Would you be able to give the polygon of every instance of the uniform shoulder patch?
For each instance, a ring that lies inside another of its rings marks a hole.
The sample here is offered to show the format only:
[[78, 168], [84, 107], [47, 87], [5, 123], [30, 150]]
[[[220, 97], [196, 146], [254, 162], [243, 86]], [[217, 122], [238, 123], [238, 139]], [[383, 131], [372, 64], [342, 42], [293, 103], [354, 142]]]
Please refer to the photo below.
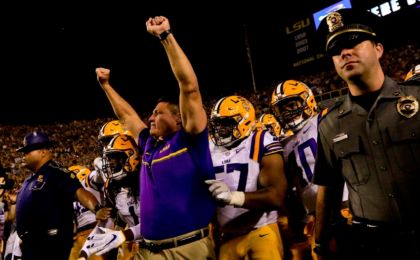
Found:
[[[324, 117], [328, 115], [331, 112], [340, 106], [344, 103], [344, 100], [342, 99], [338, 99], [340, 100], [336, 100], [336, 102], [328, 108], [326, 109], [327, 111], [326, 110], [325, 115]], [[321, 112], [324, 113], [324, 111]]]
[[63, 171], [67, 171], [67, 172], [69, 175], [71, 179], [75, 179], [77, 177], [75, 173], [72, 171], [70, 171], [66, 169], [64, 170], [63, 168]]
[[329, 114], [334, 110], [340, 106], [342, 103], [343, 105], [344, 100], [337, 100], [334, 104], [329, 107], [326, 108], [321, 111], [318, 115], [318, 124], [320, 123], [322, 119], [326, 118], [328, 114]]
[[71, 171], [66, 168], [60, 168], [60, 170], [69, 175], [71, 179], [75, 179], [77, 176], [75, 172]]
[[51, 161], [49, 165], [49, 166], [58, 170], [61, 172], [62, 172], [69, 175], [71, 179], [72, 178], [73, 179], [77, 177], [75, 173], [72, 171], [71, 171], [64, 167], [59, 163], [55, 161]]

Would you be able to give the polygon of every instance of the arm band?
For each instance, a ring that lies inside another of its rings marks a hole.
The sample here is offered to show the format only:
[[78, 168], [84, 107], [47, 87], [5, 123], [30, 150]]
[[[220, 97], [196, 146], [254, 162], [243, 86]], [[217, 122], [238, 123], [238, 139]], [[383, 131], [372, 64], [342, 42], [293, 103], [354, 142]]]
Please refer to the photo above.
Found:
[[162, 41], [165, 40], [168, 36], [168, 35], [172, 33], [171, 29], [170, 29], [168, 30], [167, 30], [163, 32], [159, 35], [159, 39]]

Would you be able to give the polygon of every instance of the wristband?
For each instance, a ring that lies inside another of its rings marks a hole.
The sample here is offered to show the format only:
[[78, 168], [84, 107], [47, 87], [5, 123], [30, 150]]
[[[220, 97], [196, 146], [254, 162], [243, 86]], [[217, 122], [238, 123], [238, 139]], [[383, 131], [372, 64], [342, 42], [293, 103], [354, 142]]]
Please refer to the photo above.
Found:
[[168, 36], [168, 35], [172, 33], [171, 29], [169, 29], [165, 31], [160, 34], [159, 33], [159, 38], [161, 41], [165, 40]]
[[94, 209], [94, 212], [95, 214], [101, 209], [105, 207], [103, 206], [102, 205], [98, 203], [98, 205], [97, 203]]

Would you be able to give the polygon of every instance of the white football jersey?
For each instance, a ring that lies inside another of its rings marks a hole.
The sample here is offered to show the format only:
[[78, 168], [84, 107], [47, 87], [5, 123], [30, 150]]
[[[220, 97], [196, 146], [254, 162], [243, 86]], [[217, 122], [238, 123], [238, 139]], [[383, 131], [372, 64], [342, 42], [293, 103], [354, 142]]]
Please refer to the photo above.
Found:
[[138, 198], [134, 198], [129, 192], [130, 191], [126, 188], [121, 188], [117, 195], [116, 196], [115, 201], [116, 205], [115, 206], [118, 211], [118, 214], [121, 219], [129, 226], [127, 227], [132, 227], [138, 224], [139, 223], [140, 209], [140, 204]]
[[289, 163], [290, 156], [293, 152], [298, 167], [302, 169], [302, 176], [298, 176], [304, 180], [303, 186], [298, 189], [302, 191], [301, 197], [307, 213], [310, 213], [315, 211], [316, 194], [318, 187], [311, 182], [314, 170], [317, 150], [317, 146], [318, 116], [311, 117], [303, 128], [297, 133], [283, 140], [284, 152], [284, 157], [286, 164]]
[[5, 249], [5, 254], [4, 252], [5, 259], [18, 260], [22, 259], [22, 252], [20, 247], [21, 241], [21, 240], [17, 234], [17, 231], [14, 231], [14, 232], [10, 234], [7, 240], [6, 246]]
[[[281, 153], [282, 149], [276, 137], [272, 136], [269, 132], [264, 130], [251, 133], [251, 135], [243, 140], [238, 146], [229, 150], [221, 146], [217, 146], [212, 142], [210, 142], [210, 150], [217, 180], [222, 180], [227, 184], [231, 191], [235, 191], [252, 192], [258, 190], [258, 180], [260, 169], [260, 163], [263, 156], [276, 153]], [[260, 211], [253, 211], [242, 208], [237, 208], [233, 206], [226, 206], [224, 207], [218, 207], [217, 214], [218, 218], [218, 222], [224, 232], [237, 230], [239, 225], [241, 230], [246, 231], [276, 222], [278, 217], [277, 211], [262, 212]]]
[[105, 183], [104, 177], [101, 171], [93, 170], [88, 176], [86, 180], [86, 182], [87, 186], [97, 191], [103, 192]]
[[4, 234], [5, 220], [5, 208], [6, 204], [4, 202], [0, 201], [0, 238], [3, 238]]
[[[301, 182], [302, 186], [297, 189], [302, 191], [301, 198], [307, 213], [312, 213], [315, 211], [316, 197], [318, 186], [312, 183], [312, 178], [314, 170], [317, 151], [317, 144], [318, 126], [322, 116], [322, 112], [308, 120], [305, 126], [297, 133], [289, 137], [282, 140], [284, 148], [284, 157], [286, 164], [289, 163], [289, 159], [293, 152], [298, 167], [302, 170], [302, 176], [299, 176], [306, 182]], [[343, 195], [343, 201], [347, 200], [348, 194], [347, 188], [345, 185]]]

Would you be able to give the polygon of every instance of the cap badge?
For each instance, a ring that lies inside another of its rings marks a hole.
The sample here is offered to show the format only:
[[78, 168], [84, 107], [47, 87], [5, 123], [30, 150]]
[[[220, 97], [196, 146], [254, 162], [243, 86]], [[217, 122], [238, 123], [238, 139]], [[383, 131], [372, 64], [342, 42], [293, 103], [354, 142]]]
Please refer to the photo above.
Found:
[[327, 16], [326, 20], [329, 30], [329, 32], [333, 32], [340, 28], [344, 26], [343, 22], [342, 21], [342, 17], [340, 13], [336, 12], [333, 12]]
[[404, 96], [399, 99], [397, 103], [397, 110], [399, 114], [407, 118], [410, 118], [417, 114], [419, 109], [419, 103], [417, 99], [413, 96], [409, 95], [411, 96]]

